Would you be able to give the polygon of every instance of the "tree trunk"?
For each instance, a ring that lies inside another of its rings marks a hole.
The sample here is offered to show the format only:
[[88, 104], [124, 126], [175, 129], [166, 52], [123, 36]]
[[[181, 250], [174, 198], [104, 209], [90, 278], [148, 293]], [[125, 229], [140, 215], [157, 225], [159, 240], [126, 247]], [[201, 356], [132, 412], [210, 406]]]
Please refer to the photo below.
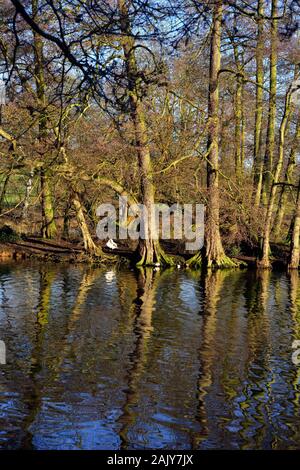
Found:
[[277, 47], [278, 21], [277, 17], [278, 15], [277, 0], [272, 0], [272, 9], [271, 16], [272, 14], [271, 27], [271, 42], [270, 65], [270, 85], [269, 104], [268, 121], [266, 145], [264, 160], [262, 196], [264, 205], [266, 204], [272, 181], [272, 175], [274, 158], [275, 138], [276, 112], [276, 100], [277, 78]]
[[219, 163], [219, 114], [219, 75], [221, 59], [221, 27], [223, 6], [221, 0], [215, 2], [213, 17], [213, 25], [211, 37], [210, 65], [209, 78], [208, 115], [209, 122], [207, 147], [209, 151], [207, 167], [207, 180], [208, 194], [207, 215], [205, 227], [205, 260], [207, 267], [224, 267], [233, 265], [233, 262], [226, 257], [223, 247], [220, 234], [219, 209], [219, 175], [218, 171]]
[[55, 221], [54, 218], [54, 213], [52, 201], [52, 193], [50, 187], [50, 183], [49, 178], [46, 172], [42, 168], [40, 172], [41, 184], [42, 210], [42, 237], [48, 239], [55, 238], [56, 234], [57, 234]]
[[289, 263], [288, 265], [289, 269], [298, 269], [299, 267], [299, 247], [300, 225], [300, 180], [299, 182], [297, 196], [296, 207], [293, 225], [292, 239], [291, 241], [290, 252]]
[[263, 19], [262, 17], [264, 10], [263, 6], [264, 0], [258, 0], [257, 9], [257, 31], [256, 54], [256, 97], [255, 120], [254, 143], [254, 153], [253, 160], [254, 178], [255, 200], [255, 207], [259, 206], [261, 197], [263, 173], [262, 144], [262, 129], [263, 107], [263, 94], [264, 72], [263, 64], [264, 54], [264, 32]]
[[242, 177], [244, 174], [245, 157], [246, 151], [245, 147], [246, 139], [246, 130], [245, 109], [245, 89], [244, 82], [242, 79], [242, 85], [241, 108], [241, 159]]
[[284, 145], [286, 128], [289, 117], [291, 113], [291, 86], [286, 95], [285, 104], [284, 114], [281, 122], [280, 129], [278, 159], [272, 185], [267, 211], [264, 230], [262, 251], [260, 260], [258, 262], [258, 266], [262, 268], [270, 268], [269, 250], [270, 248], [270, 236], [272, 225], [272, 219], [276, 196], [278, 187], [277, 184], [279, 180], [283, 164], [284, 150]]
[[235, 114], [235, 174], [237, 181], [240, 181], [243, 172], [243, 168], [242, 155], [243, 150], [242, 146], [243, 142], [243, 106], [242, 102], [243, 96], [243, 79], [242, 77], [243, 65], [240, 60], [239, 55], [239, 51], [238, 46], [235, 42], [233, 45], [235, 61], [237, 70], [237, 78], [235, 94], [234, 112]]
[[32, 190], [33, 180], [34, 172], [35, 171], [31, 170], [29, 177], [26, 184], [25, 193], [25, 197], [22, 212], [22, 218], [25, 219], [26, 219], [28, 214], [29, 202], [30, 194]]
[[63, 238], [67, 240], [69, 239], [69, 226], [71, 215], [70, 217], [70, 212], [72, 204], [72, 201], [70, 197], [68, 195], [67, 200], [64, 209], [63, 228], [62, 238]]
[[[38, 106], [39, 110], [39, 124], [38, 139], [43, 147], [47, 131], [47, 114], [46, 107], [47, 103], [46, 94], [46, 87], [44, 69], [43, 41], [40, 35], [33, 31], [34, 41], [34, 55], [35, 65], [34, 73], [36, 85]], [[54, 218], [54, 212], [52, 200], [51, 188], [46, 170], [42, 169], [40, 173], [41, 183], [42, 225], [42, 238], [54, 238], [56, 235], [56, 226]], [[39, 11], [39, 0], [32, 0], [32, 13], [34, 21], [38, 21]]]
[[10, 176], [10, 173], [4, 177], [4, 180], [2, 189], [0, 197], [0, 214], [2, 213], [4, 202], [6, 195], [7, 188], [11, 174]]
[[137, 253], [137, 265], [143, 265], [164, 264], [168, 265], [172, 264], [171, 259], [165, 254], [160, 246], [159, 240], [155, 239], [156, 228], [152, 213], [155, 201], [155, 189], [153, 181], [151, 160], [146, 123], [144, 113], [142, 99], [141, 80], [139, 76], [135, 53], [135, 44], [134, 39], [131, 33], [131, 26], [127, 6], [125, 0], [118, 0], [121, 17], [121, 30], [124, 36], [122, 42], [125, 60], [129, 95], [131, 116], [134, 128], [136, 149], [138, 160], [140, 176], [141, 201], [147, 211], [145, 223], [145, 239], [139, 238]]
[[83, 208], [80, 199], [78, 192], [74, 192], [73, 199], [73, 203], [76, 213], [76, 218], [79, 226], [82, 233], [85, 251], [89, 254], [97, 256], [104, 256], [103, 252], [101, 248], [95, 244], [90, 234], [88, 226], [86, 222]]
[[[291, 185], [296, 163], [296, 158], [299, 144], [300, 136], [300, 115], [298, 119], [295, 133], [286, 171], [285, 173], [284, 182]], [[274, 235], [275, 239], [279, 238], [282, 226], [283, 219], [285, 214], [287, 199], [288, 199], [289, 187], [284, 184], [281, 188], [279, 196], [277, 213], [276, 214], [274, 225]]]

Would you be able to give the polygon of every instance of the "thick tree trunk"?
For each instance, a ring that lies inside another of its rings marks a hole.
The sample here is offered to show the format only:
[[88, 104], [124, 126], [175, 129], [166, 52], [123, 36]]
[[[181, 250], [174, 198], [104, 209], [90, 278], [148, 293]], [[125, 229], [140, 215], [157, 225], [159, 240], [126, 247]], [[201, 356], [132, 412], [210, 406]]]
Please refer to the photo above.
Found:
[[146, 219], [144, 224], [146, 235], [144, 239], [140, 237], [137, 250], [138, 258], [137, 265], [168, 264], [172, 264], [171, 259], [164, 253], [156, 236], [156, 231], [155, 220], [153, 210], [155, 202], [155, 189], [152, 177], [152, 166], [150, 153], [147, 139], [148, 139], [145, 120], [141, 102], [137, 100], [134, 105], [132, 114], [134, 124], [137, 148], [140, 174], [142, 202], [147, 211]]
[[155, 200], [155, 190], [152, 173], [152, 166], [145, 118], [143, 109], [141, 83], [136, 62], [135, 49], [135, 43], [131, 33], [131, 26], [127, 6], [125, 0], [118, 0], [121, 17], [121, 30], [124, 35], [122, 42], [125, 59], [128, 83], [131, 115], [135, 134], [135, 142], [138, 159], [140, 178], [141, 200], [147, 211], [147, 215], [144, 223], [145, 229], [145, 239], [140, 238], [137, 250], [137, 265], [172, 264], [171, 259], [163, 251], [155, 235], [156, 229], [153, 218], [153, 211]]
[[272, 0], [272, 9], [271, 16], [272, 14], [271, 27], [271, 42], [270, 65], [270, 85], [269, 104], [268, 121], [266, 145], [264, 160], [264, 162], [262, 196], [263, 204], [266, 205], [272, 181], [272, 175], [274, 158], [275, 140], [276, 112], [276, 101], [277, 79], [277, 44], [278, 40], [277, 36], [278, 32], [278, 8], [277, 6], [278, 0]]
[[211, 38], [210, 66], [209, 81], [208, 112], [209, 125], [207, 146], [209, 151], [207, 169], [207, 182], [208, 192], [207, 215], [205, 227], [205, 261], [208, 268], [214, 266], [218, 267], [229, 266], [233, 264], [226, 256], [223, 247], [220, 234], [219, 207], [219, 175], [218, 171], [219, 165], [219, 118], [218, 114], [219, 110], [219, 75], [221, 59], [221, 51], [220, 53], [221, 39], [222, 5], [222, 1], [219, 0], [215, 3], [213, 17], [213, 26]]
[[263, 6], [264, 0], [258, 0], [257, 7], [257, 31], [256, 54], [256, 97], [255, 120], [254, 143], [253, 169], [254, 177], [254, 189], [255, 199], [254, 197], [255, 207], [259, 206], [261, 197], [263, 174], [262, 143], [262, 129], [263, 107], [263, 94], [264, 72], [263, 64], [264, 54], [264, 35], [263, 16], [264, 10]]

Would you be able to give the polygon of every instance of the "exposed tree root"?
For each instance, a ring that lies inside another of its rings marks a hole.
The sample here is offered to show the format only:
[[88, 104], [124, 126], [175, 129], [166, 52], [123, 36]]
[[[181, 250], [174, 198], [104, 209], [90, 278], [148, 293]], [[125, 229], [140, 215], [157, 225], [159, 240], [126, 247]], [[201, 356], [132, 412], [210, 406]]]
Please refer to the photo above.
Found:
[[209, 268], [226, 269], [239, 267], [239, 264], [224, 254], [213, 260], [207, 260], [206, 267]]
[[136, 267], [149, 266], [162, 266], [166, 267], [169, 266], [173, 266], [175, 263], [172, 256], [166, 254], [160, 245], [159, 241], [154, 241], [150, 242], [146, 241], [146, 243], [140, 244], [137, 251], [138, 260], [136, 263]]
[[186, 266], [198, 268], [204, 266], [210, 269], [212, 268], [221, 269], [238, 268], [242, 263], [233, 260], [224, 254], [212, 260], [208, 259], [200, 252], [199, 252], [191, 258], [186, 262]]
[[92, 254], [88, 252], [86, 252], [87, 259], [92, 263], [96, 265], [104, 263], [107, 264], [117, 263], [118, 262], [118, 258], [114, 255], [109, 255], [105, 253], [101, 250], [102, 251], [97, 251], [97, 254], [95, 253]]
[[155, 243], [155, 248], [156, 262], [159, 263], [164, 266], [174, 266], [175, 263], [173, 259], [170, 255], [167, 255], [163, 249], [161, 247], [159, 243], [157, 243], [156, 245]]
[[203, 256], [201, 252], [197, 252], [194, 256], [186, 261], [186, 263], [185, 263], [187, 267], [200, 268], [203, 264], [203, 259], [202, 261]]

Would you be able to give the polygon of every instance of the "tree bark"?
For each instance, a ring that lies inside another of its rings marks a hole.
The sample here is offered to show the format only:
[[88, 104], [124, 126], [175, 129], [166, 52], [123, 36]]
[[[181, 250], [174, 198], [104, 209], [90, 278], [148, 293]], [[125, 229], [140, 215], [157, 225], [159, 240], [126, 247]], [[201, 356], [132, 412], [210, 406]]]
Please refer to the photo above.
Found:
[[[34, 43], [34, 54], [35, 68], [34, 73], [36, 85], [38, 106], [39, 110], [39, 124], [38, 139], [43, 145], [47, 132], [47, 114], [46, 107], [47, 103], [46, 94], [46, 88], [44, 67], [43, 41], [40, 35], [33, 31]], [[52, 201], [52, 194], [49, 176], [43, 167], [40, 172], [41, 186], [42, 222], [42, 226], [41, 233], [43, 238], [54, 238], [56, 235], [56, 226], [54, 216], [54, 211]], [[32, 13], [34, 21], [38, 21], [39, 11], [39, 0], [32, 0]]]
[[243, 114], [243, 79], [242, 77], [243, 65], [239, 57], [239, 49], [237, 44], [233, 40], [233, 47], [236, 66], [237, 72], [237, 77], [235, 93], [234, 114], [235, 112], [235, 174], [237, 181], [240, 181], [241, 177], [243, 173], [243, 151], [244, 153], [243, 144], [244, 131]]
[[226, 257], [223, 247], [220, 234], [219, 203], [219, 175], [218, 171], [219, 167], [219, 90], [219, 75], [221, 60], [221, 28], [223, 8], [222, 1], [219, 0], [215, 2], [213, 16], [213, 25], [211, 37], [210, 65], [209, 78], [208, 113], [209, 122], [207, 147], [209, 151], [207, 167], [207, 182], [208, 194], [207, 215], [205, 227], [205, 262], [208, 267], [224, 267], [233, 265], [233, 262]]
[[[300, 115], [297, 122], [296, 129], [292, 145], [286, 170], [285, 172], [284, 183], [291, 184], [292, 182], [294, 170], [295, 170], [297, 153], [299, 144], [300, 136]], [[275, 218], [274, 227], [274, 235], [275, 239], [279, 237], [281, 231], [283, 219], [285, 214], [287, 201], [288, 199], [289, 187], [284, 184], [281, 188], [278, 201], [278, 206]]]
[[279, 148], [278, 151], [278, 159], [272, 185], [268, 204], [263, 237], [262, 251], [261, 256], [258, 262], [258, 266], [262, 268], [270, 268], [269, 250], [270, 248], [270, 236], [272, 225], [272, 219], [278, 185], [279, 180], [283, 164], [284, 150], [284, 145], [286, 128], [292, 108], [291, 103], [291, 86], [286, 94], [284, 114], [280, 126]]
[[49, 177], [47, 173], [43, 168], [40, 172], [41, 187], [42, 209], [42, 237], [48, 239], [55, 238], [57, 233], [55, 221], [54, 216], [54, 211], [52, 201], [52, 194]]
[[71, 217], [71, 213], [70, 215], [72, 204], [72, 200], [70, 196], [67, 196], [67, 198], [64, 209], [63, 225], [63, 229], [62, 238], [68, 240], [70, 235], [69, 230], [70, 221]]
[[155, 200], [155, 188], [153, 180], [152, 167], [147, 129], [143, 107], [141, 88], [141, 79], [139, 76], [135, 53], [135, 42], [131, 32], [131, 26], [127, 6], [125, 0], [118, 0], [119, 7], [121, 18], [121, 30], [123, 34], [122, 43], [124, 53], [129, 95], [131, 117], [134, 129], [135, 137], [135, 143], [137, 154], [139, 167], [140, 177], [141, 201], [147, 211], [146, 219], [144, 224], [145, 228], [145, 239], [139, 238], [137, 253], [137, 265], [172, 264], [171, 259], [164, 252], [160, 246], [159, 240], [155, 239], [155, 233], [156, 229], [153, 215], [153, 211]]
[[289, 263], [288, 265], [289, 269], [298, 269], [299, 267], [299, 256], [300, 252], [299, 247], [300, 225], [300, 180], [299, 182], [297, 196], [296, 207], [293, 224], [293, 228], [291, 244], [290, 249]]
[[256, 97], [255, 120], [254, 143], [254, 154], [253, 159], [254, 179], [255, 201], [255, 207], [259, 206], [261, 197], [263, 173], [262, 144], [262, 129], [263, 107], [263, 94], [264, 72], [263, 64], [264, 54], [264, 35], [263, 16], [264, 10], [263, 6], [264, 0], [258, 0], [257, 7], [257, 30], [256, 53]]
[[7, 188], [11, 174], [9, 172], [4, 178], [3, 185], [0, 197], [0, 215], [2, 212], [4, 204], [4, 200], [5, 200]]
[[269, 102], [268, 121], [267, 132], [266, 147], [264, 159], [263, 184], [262, 189], [262, 199], [265, 206], [266, 204], [272, 181], [272, 175], [274, 158], [275, 140], [276, 112], [276, 101], [277, 79], [277, 44], [278, 40], [277, 36], [278, 32], [278, 8], [277, 4], [278, 0], [272, 0], [271, 40], [270, 65], [270, 87]]
[[105, 256], [101, 248], [95, 244], [92, 238], [87, 224], [85, 218], [83, 207], [78, 193], [74, 191], [73, 198], [73, 203], [76, 213], [76, 219], [82, 233], [85, 251], [89, 254], [97, 256]]

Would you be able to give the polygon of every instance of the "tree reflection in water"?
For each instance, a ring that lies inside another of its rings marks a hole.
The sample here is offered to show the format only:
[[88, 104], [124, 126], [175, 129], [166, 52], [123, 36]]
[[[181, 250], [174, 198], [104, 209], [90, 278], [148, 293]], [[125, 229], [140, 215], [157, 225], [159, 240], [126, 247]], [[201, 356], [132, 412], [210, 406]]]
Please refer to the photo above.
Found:
[[300, 297], [298, 272], [286, 274], [266, 271], [212, 271], [208, 273], [190, 270], [184, 271], [173, 269], [155, 272], [151, 269], [132, 271], [127, 269], [29, 265], [0, 266], [0, 338], [6, 342], [9, 363], [0, 371], [0, 447], [31, 449], [101, 449], [166, 448], [170, 449], [211, 448], [298, 448], [300, 440], [299, 405], [299, 369], [291, 361], [293, 339], [300, 339], [299, 317]]

